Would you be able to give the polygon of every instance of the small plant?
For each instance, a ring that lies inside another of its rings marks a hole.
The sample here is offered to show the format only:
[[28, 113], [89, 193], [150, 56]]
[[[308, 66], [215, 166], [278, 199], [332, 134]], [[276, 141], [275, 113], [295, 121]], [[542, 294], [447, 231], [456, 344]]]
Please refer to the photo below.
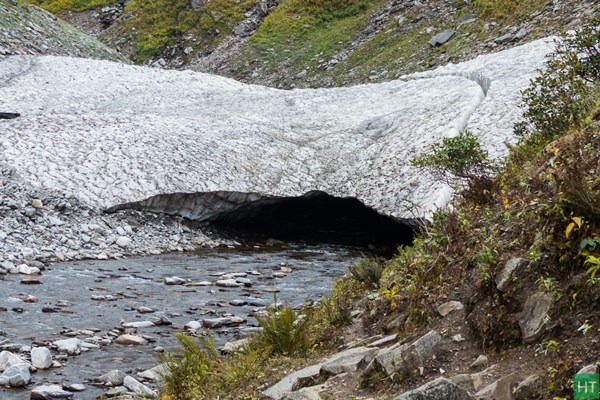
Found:
[[543, 340], [538, 346], [536, 353], [541, 353], [545, 355], [545, 356], [549, 354], [556, 354], [560, 353], [559, 344], [557, 341], [553, 340]]
[[592, 327], [588, 320], [586, 320], [578, 329], [578, 331], [582, 333], [584, 335], [586, 335], [591, 328]]
[[558, 282], [553, 278], [540, 276], [536, 281], [539, 290], [549, 293], [553, 294], [557, 302], [562, 296], [562, 295], [558, 286]]
[[272, 312], [265, 318], [257, 317], [259, 325], [263, 328], [263, 332], [258, 336], [258, 342], [265, 348], [271, 349], [272, 353], [290, 355], [304, 355], [310, 347], [309, 330], [311, 317], [310, 308], [305, 307], [305, 311], [309, 314], [300, 314], [293, 308], [286, 304], [277, 311]]
[[427, 154], [411, 160], [412, 164], [418, 167], [424, 168], [430, 172], [436, 179], [443, 181], [451, 185], [462, 182], [474, 183], [484, 178], [489, 178], [493, 169], [492, 165], [488, 158], [488, 153], [482, 148], [477, 136], [466, 130], [463, 134], [455, 137], [445, 138], [431, 146], [431, 152]]
[[355, 266], [350, 267], [349, 270], [352, 275], [356, 280], [365, 284], [370, 287], [377, 289], [379, 286], [383, 271], [384, 268], [382, 263], [376, 260], [372, 259], [362, 259], [357, 262]]

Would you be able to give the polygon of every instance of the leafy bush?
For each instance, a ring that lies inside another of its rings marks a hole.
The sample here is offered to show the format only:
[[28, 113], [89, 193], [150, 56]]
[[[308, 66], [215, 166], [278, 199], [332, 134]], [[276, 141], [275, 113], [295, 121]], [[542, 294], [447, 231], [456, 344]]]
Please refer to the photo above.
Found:
[[162, 390], [164, 394], [175, 399], [188, 399], [192, 393], [202, 387], [208, 378], [209, 374], [217, 359], [218, 354], [211, 337], [207, 339], [203, 338], [195, 339], [183, 333], [174, 333], [180, 346], [175, 353], [168, 353], [161, 357], [161, 361], [166, 366], [166, 370], [162, 376], [164, 383]]
[[356, 280], [365, 284], [370, 287], [374, 288], [378, 288], [384, 268], [382, 263], [376, 260], [372, 259], [362, 259], [357, 262], [357, 264], [349, 268], [349, 270], [352, 275]]
[[488, 158], [488, 153], [482, 148], [478, 138], [469, 131], [455, 137], [445, 138], [438, 142], [433, 144], [429, 153], [411, 160], [412, 164], [428, 171], [436, 178], [452, 186], [466, 182], [467, 188], [462, 195], [480, 201], [488, 201], [497, 183], [493, 178], [494, 167]]
[[557, 48], [546, 63], [546, 67], [523, 94], [525, 110], [524, 115], [526, 122], [522, 122], [516, 125], [515, 132], [518, 136], [547, 143], [566, 133], [568, 129], [578, 128], [586, 121], [590, 111], [595, 104], [596, 94], [594, 90], [600, 79], [600, 15], [586, 24], [579, 32], [564, 35], [557, 44]]
[[263, 329], [257, 340], [263, 348], [268, 348], [272, 352], [277, 354], [294, 355], [305, 355], [311, 345], [309, 337], [310, 315], [310, 309], [306, 308], [307, 314], [301, 314], [288, 305], [286, 305], [264, 318], [257, 317], [258, 323]]

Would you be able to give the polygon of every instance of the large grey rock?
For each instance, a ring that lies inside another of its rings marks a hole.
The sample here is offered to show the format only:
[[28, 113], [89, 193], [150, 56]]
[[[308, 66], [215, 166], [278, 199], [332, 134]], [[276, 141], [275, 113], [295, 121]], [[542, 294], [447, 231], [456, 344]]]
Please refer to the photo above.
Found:
[[137, 374], [137, 376], [145, 380], [156, 382], [162, 381], [163, 376], [167, 375], [168, 371], [168, 367], [164, 364], [159, 364], [159, 365], [144, 371]]
[[526, 264], [527, 260], [520, 258], [514, 258], [506, 262], [505, 266], [500, 273], [496, 278], [496, 286], [498, 290], [503, 291], [507, 288], [512, 279], [515, 272]]
[[524, 308], [523, 315], [519, 320], [519, 325], [521, 330], [523, 341], [526, 343], [530, 343], [536, 340], [543, 332], [548, 320], [551, 308], [554, 304], [555, 300], [554, 296], [550, 293], [538, 292], [527, 299]]
[[448, 42], [456, 33], [457, 32], [452, 29], [448, 29], [434, 36], [429, 42], [430, 45], [435, 47], [440, 46]]
[[52, 400], [69, 399], [73, 398], [74, 394], [70, 392], [63, 390], [62, 386], [56, 385], [40, 385], [32, 388], [30, 395], [30, 400]]
[[[222, 77], [184, 71], [165, 70], [75, 58], [14, 56], [0, 61], [0, 108], [14, 108], [22, 117], [2, 122], [3, 159], [35, 185], [72, 194], [91, 207], [106, 208], [119, 205], [165, 212], [204, 220], [226, 211], [237, 211], [254, 201], [274, 201], [277, 197], [298, 196], [320, 189], [335, 197], [353, 197], [386, 216], [413, 219], [415, 210], [406, 208], [406, 199], [419, 206], [417, 217], [449, 201], [452, 189], [419, 172], [408, 160], [429, 150], [429, 145], [445, 136], [456, 135], [467, 127], [480, 137], [484, 148], [494, 157], [506, 154], [505, 141], [514, 141], [512, 126], [520, 117], [521, 93], [553, 47], [550, 42], [537, 41], [496, 54], [486, 55], [470, 61], [404, 77], [395, 81], [349, 88], [283, 91], [240, 83]], [[105, 93], [120, 93], [108, 101]], [[79, 168], [81, 159], [86, 159], [85, 168]], [[23, 142], [28, 144], [27, 152], [22, 151]], [[410, 104], [398, 100], [410, 98]]]
[[439, 378], [434, 380], [433, 380], [418, 388], [402, 394], [396, 397], [394, 400], [475, 400], [468, 392], [452, 382], [444, 378]]
[[471, 393], [479, 391], [483, 388], [484, 380], [488, 377], [490, 373], [496, 366], [491, 366], [485, 370], [477, 373], [469, 374], [461, 374], [453, 376], [448, 379], [455, 383], [464, 389]]
[[518, 384], [518, 386], [514, 389], [513, 396], [513, 400], [527, 400], [535, 398], [540, 388], [541, 378], [539, 375], [531, 375]]
[[4, 351], [0, 352], [0, 372], [2, 372], [14, 365], [24, 363], [25, 361], [19, 356], [15, 354], [8, 351]]
[[31, 377], [29, 369], [29, 364], [23, 363], [19, 363], [11, 366], [4, 371], [0, 376], [0, 386], [21, 387], [25, 386], [31, 382]]
[[585, 366], [578, 371], [577, 374], [598, 374], [598, 365], [596, 364], [591, 364], [586, 366]]
[[346, 372], [355, 372], [362, 366], [368, 365], [378, 351], [378, 348], [368, 347], [358, 347], [356, 348], [352, 348], [337, 354], [323, 362], [321, 369], [322, 371], [332, 375], [335, 375]]
[[105, 374], [94, 379], [99, 382], [113, 386], [118, 386], [123, 385], [124, 379], [126, 377], [125, 373], [119, 370], [113, 370]]
[[368, 376], [378, 369], [383, 370], [389, 377], [393, 377], [397, 375], [411, 374], [424, 364], [425, 360], [433, 355], [436, 347], [442, 339], [440, 335], [435, 331], [430, 331], [415, 341], [411, 344], [397, 345], [382, 349], [378, 352], [373, 361], [364, 372], [364, 377]]
[[143, 398], [157, 398], [157, 393], [145, 385], [141, 383], [134, 378], [130, 376], [126, 376], [123, 382], [123, 386], [135, 393], [137, 395]]
[[45, 347], [36, 347], [31, 349], [31, 361], [34, 368], [41, 369], [49, 369], [52, 365], [52, 356], [49, 349]]
[[143, 345], [148, 343], [148, 341], [141, 336], [132, 334], [122, 334], [115, 339], [115, 342], [122, 345]]
[[464, 307], [462, 303], [458, 301], [449, 301], [438, 306], [437, 310], [439, 314], [443, 317], [447, 316], [449, 314], [454, 311], [462, 310]]
[[295, 372], [285, 377], [277, 383], [263, 392], [263, 395], [271, 399], [279, 400], [284, 398], [285, 396], [294, 391], [299, 381], [319, 376], [321, 369], [321, 363], [316, 365], [310, 366]]
[[237, 352], [241, 352], [245, 353], [247, 350], [248, 344], [250, 343], [250, 339], [248, 338], [243, 338], [245, 339], [241, 339], [233, 341], [229, 341], [219, 350], [224, 354], [232, 354]]
[[479, 400], [512, 400], [512, 395], [513, 389], [518, 385], [519, 373], [515, 371], [501, 378], [477, 392], [474, 396]]
[[59, 352], [66, 353], [70, 355], [75, 355], [80, 354], [81, 350], [81, 340], [76, 338], [71, 338], [69, 339], [60, 340], [53, 342], [53, 346], [55, 346]]
[[319, 385], [303, 388], [297, 391], [286, 394], [283, 398], [283, 400], [321, 400], [320, 393], [324, 391], [324, 385]]

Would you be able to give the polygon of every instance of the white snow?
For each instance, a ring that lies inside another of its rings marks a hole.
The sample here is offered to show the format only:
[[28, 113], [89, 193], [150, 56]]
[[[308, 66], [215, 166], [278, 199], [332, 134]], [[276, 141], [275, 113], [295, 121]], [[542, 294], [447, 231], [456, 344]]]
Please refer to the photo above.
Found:
[[456, 65], [451, 65], [385, 83], [344, 88], [286, 91], [240, 83], [226, 78], [199, 73], [161, 70], [101, 61], [61, 57], [10, 57], [0, 61], [0, 111], [22, 113], [21, 118], [0, 121], [0, 160], [12, 165], [23, 178], [35, 184], [74, 195], [93, 206], [108, 207], [164, 193], [230, 191], [255, 192], [267, 195], [296, 196], [317, 189], [336, 196], [355, 197], [384, 214], [404, 218], [414, 217], [405, 200], [418, 203], [425, 210], [446, 205], [451, 190], [408, 164], [411, 158], [428, 150], [430, 143], [468, 128], [478, 135], [491, 154], [499, 157], [507, 153], [503, 142], [512, 141], [512, 125], [520, 118], [520, 91], [526, 87], [552, 48], [551, 40], [542, 40]]

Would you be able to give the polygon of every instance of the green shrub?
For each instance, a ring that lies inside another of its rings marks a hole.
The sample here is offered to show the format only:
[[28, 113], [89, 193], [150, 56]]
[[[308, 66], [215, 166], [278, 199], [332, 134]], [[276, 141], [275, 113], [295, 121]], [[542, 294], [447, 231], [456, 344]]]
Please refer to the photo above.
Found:
[[379, 288], [379, 286], [384, 267], [382, 263], [376, 260], [372, 259], [361, 259], [353, 266], [349, 268], [350, 273], [356, 280], [365, 284], [370, 287], [375, 288]]
[[190, 397], [194, 392], [203, 387], [209, 376], [209, 374], [217, 360], [218, 354], [212, 338], [203, 338], [195, 339], [183, 333], [174, 333], [180, 346], [175, 353], [167, 353], [159, 359], [167, 367], [162, 377], [164, 384], [162, 390], [164, 395], [178, 399], [185, 399]]
[[276, 354], [295, 355], [304, 355], [310, 347], [309, 330], [311, 313], [309, 307], [304, 310], [309, 314], [301, 314], [288, 305], [285, 305], [277, 311], [274, 311], [264, 318], [257, 317], [258, 323], [263, 329], [262, 333], [258, 336], [258, 343], [265, 348]]
[[462, 134], [455, 137], [445, 138], [440, 141], [433, 144], [429, 153], [411, 160], [412, 164], [418, 167], [425, 168], [437, 179], [445, 182], [452, 186], [457, 183], [466, 182], [471, 186], [480, 180], [490, 178], [494, 168], [488, 158], [487, 152], [482, 148], [478, 138], [469, 131], [466, 131]]
[[595, 104], [596, 96], [595, 90], [600, 79], [600, 16], [597, 16], [576, 33], [564, 35], [557, 44], [557, 49], [551, 55], [544, 69], [537, 78], [533, 80], [531, 86], [523, 92], [524, 112], [525, 121], [516, 125], [515, 132], [519, 137], [547, 143], [563, 135], [570, 129], [575, 129], [581, 127], [589, 116], [589, 112]]

